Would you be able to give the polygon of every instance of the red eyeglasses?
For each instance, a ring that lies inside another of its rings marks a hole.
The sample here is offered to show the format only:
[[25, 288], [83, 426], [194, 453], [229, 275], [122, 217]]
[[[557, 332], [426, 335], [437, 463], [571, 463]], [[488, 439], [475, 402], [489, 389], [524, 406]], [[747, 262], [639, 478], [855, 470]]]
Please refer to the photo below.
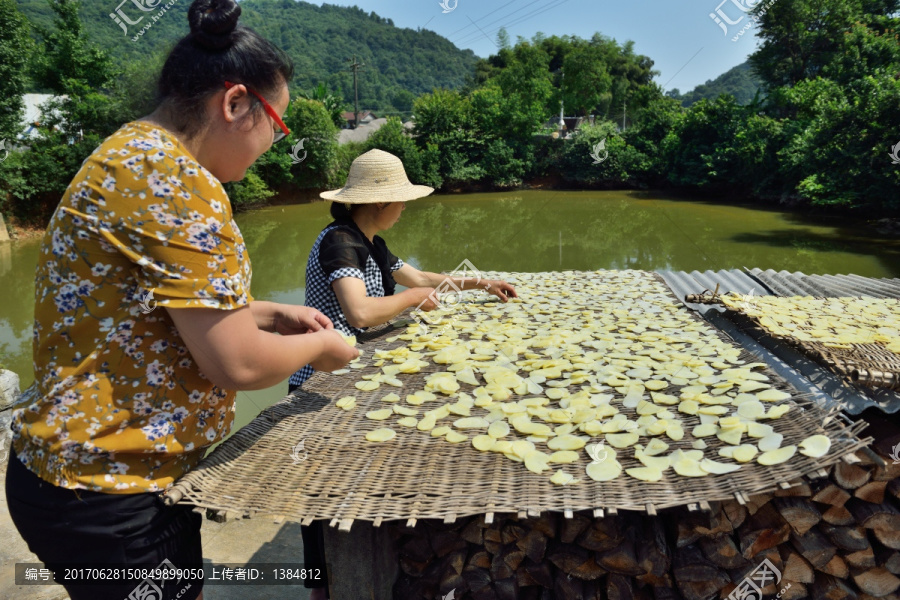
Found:
[[[282, 132], [275, 132], [274, 135], [273, 143], [277, 143], [291, 133], [290, 132], [282, 120], [268, 102], [258, 93], [249, 87], [245, 86], [248, 92], [255, 96], [262, 104], [267, 114], [272, 117], [275, 122], [280, 128]], [[225, 85], [226, 89], [229, 89], [237, 85], [226, 80]]]

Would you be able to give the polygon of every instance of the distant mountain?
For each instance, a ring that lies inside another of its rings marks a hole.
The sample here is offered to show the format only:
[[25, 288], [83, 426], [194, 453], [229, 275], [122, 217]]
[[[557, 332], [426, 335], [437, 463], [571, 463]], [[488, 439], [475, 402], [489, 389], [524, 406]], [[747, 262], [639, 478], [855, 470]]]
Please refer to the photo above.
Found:
[[675, 89], [666, 94], [681, 101], [683, 106], [688, 107], [701, 99], [715, 99], [721, 94], [730, 94], [734, 96], [739, 104], [747, 104], [751, 102], [763, 82], [752, 73], [749, 62], [745, 62], [733, 68], [716, 78], [698, 86], [693, 90], [682, 95]]
[[[471, 50], [459, 50], [448, 40], [431, 31], [396, 27], [391, 20], [355, 7], [321, 6], [295, 0], [244, 0], [241, 4], [243, 22], [286, 51], [295, 61], [296, 71], [293, 88], [308, 90], [323, 81], [333, 90], [340, 90], [345, 100], [351, 102], [353, 98], [353, 78], [346, 61], [355, 57], [365, 65], [360, 71], [359, 87], [360, 107], [382, 111], [394, 109], [408, 111], [413, 98], [436, 87], [459, 88], [474, 70], [477, 57]], [[192, 0], [179, 0], [153, 23], [151, 19], [168, 3], [164, 0], [134, 0], [117, 4], [121, 0], [82, 0], [81, 14], [85, 29], [96, 43], [108, 51], [122, 65], [139, 62], [151, 65], [188, 31], [186, 14]], [[52, 14], [45, 0], [17, 0], [20, 9], [35, 24], [46, 27], [52, 25]], [[109, 15], [118, 9], [136, 25], [126, 25], [128, 33]], [[142, 12], [136, 4], [158, 7], [154, 12]], [[148, 24], [153, 25], [134, 41], [134, 37]]]

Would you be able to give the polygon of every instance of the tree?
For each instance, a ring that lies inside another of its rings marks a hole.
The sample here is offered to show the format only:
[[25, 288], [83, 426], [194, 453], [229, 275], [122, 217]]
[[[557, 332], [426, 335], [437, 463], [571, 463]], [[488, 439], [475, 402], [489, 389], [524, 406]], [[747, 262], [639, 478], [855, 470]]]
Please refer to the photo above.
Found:
[[322, 102], [298, 97], [290, 105], [284, 120], [292, 133], [288, 142], [295, 147], [300, 141], [304, 141], [302, 150], [298, 148], [298, 156], [302, 161], [293, 165], [291, 169], [293, 183], [302, 188], [324, 188], [335, 185], [335, 176], [337, 172], [337, 144], [338, 128], [334, 123], [328, 110]]
[[22, 97], [25, 91], [27, 76], [27, 66], [31, 45], [28, 23], [17, 7], [13, 0], [0, 0], [0, 139], [12, 143], [22, 129], [21, 125], [23, 104]]

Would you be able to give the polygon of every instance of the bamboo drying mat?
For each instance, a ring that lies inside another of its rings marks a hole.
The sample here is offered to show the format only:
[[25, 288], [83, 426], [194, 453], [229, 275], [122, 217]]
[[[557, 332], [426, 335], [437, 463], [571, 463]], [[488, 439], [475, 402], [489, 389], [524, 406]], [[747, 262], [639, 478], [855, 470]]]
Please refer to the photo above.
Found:
[[[477, 452], [469, 442], [451, 444], [426, 432], [364, 419], [367, 411], [387, 406], [379, 399], [392, 390], [404, 395], [423, 388], [425, 376], [444, 367], [432, 363], [420, 373], [403, 376], [404, 388], [382, 387], [374, 392], [360, 392], [353, 386], [361, 375], [380, 371], [371, 365], [342, 376], [317, 372], [304, 388], [263, 412], [204, 459], [197, 468], [180, 479], [169, 493], [169, 502], [182, 501], [211, 509], [248, 515], [267, 514], [307, 524], [314, 519], [325, 519], [345, 530], [356, 520], [374, 521], [376, 527], [384, 520], [442, 519], [448, 522], [466, 515], [517, 512], [525, 516], [551, 510], [567, 512], [593, 508], [597, 517], [606, 509], [646, 510], [653, 515], [657, 509], [728, 499], [746, 500], [749, 495], [791, 486], [799, 477], [823, 475], [822, 469], [870, 442], [857, 437], [864, 423], [852, 424], [835, 406], [828, 411], [800, 396], [794, 396], [792, 411], [772, 424], [784, 437], [783, 445], [794, 444], [814, 433], [825, 433], [833, 441], [828, 455], [816, 460], [797, 453], [789, 462], [768, 468], [751, 461], [733, 474], [691, 478], [678, 476], [669, 468], [660, 482], [646, 483], [622, 474], [615, 480], [598, 484], [583, 474], [588, 461], [583, 451], [578, 463], [556, 466], [580, 474], [580, 484], [556, 487], [546, 474], [536, 475], [500, 454]], [[388, 327], [366, 336], [360, 345], [369, 358], [376, 349], [392, 349], [407, 342], [384, 340], [399, 331]], [[730, 342], [720, 332], [682, 306], [655, 274], [645, 273], [676, 306], [702, 325], [708, 334]], [[678, 413], [688, 434], [679, 443], [666, 439], [671, 449], [691, 449], [690, 430], [699, 423], [698, 417]], [[369, 443], [364, 436], [368, 431], [389, 425], [397, 431], [397, 438], [385, 443]], [[334, 407], [334, 400], [347, 395], [357, 396], [358, 408], [348, 412]], [[705, 457], [721, 460], [716, 451], [725, 444], [714, 437], [706, 439]], [[618, 452], [623, 469], [641, 466], [629, 450]], [[307, 458], [295, 465], [290, 452], [303, 439]], [[773, 370], [763, 369], [776, 388], [794, 392]], [[743, 350], [740, 357], [745, 363], [759, 360]], [[619, 397], [620, 411], [635, 419], [634, 409], [623, 408]], [[678, 394], [678, 387], [671, 386], [662, 392]], [[517, 274], [502, 274], [515, 284]], [[583, 275], [602, 277], [604, 271]], [[472, 391], [467, 383], [460, 391]], [[476, 406], [472, 415], [483, 414]], [[595, 306], [597, 312], [611, 307]]]
[[[772, 332], [754, 316], [739, 307], [725, 305], [726, 310], [741, 314], [752, 321], [755, 328], [774, 338], [783, 341], [851, 382], [869, 387], [893, 390], [900, 390], [900, 355], [893, 352], [880, 342], [849, 344], [852, 348], [835, 348], [821, 343]], [[687, 295], [685, 301], [708, 304], [721, 303], [720, 297], [715, 293], [703, 293], [696, 295]], [[790, 325], [799, 331], [812, 329], [803, 324], [794, 322]], [[878, 322], [872, 321], [872, 330], [878, 329]]]

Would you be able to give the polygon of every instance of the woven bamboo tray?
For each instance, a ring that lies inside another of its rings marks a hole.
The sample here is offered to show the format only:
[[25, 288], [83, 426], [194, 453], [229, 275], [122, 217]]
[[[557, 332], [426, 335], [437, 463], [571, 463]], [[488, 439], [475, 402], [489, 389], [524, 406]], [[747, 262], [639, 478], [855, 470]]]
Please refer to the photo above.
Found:
[[[783, 341], [844, 378], [848, 381], [863, 386], [893, 390], [900, 390], [900, 356], [890, 350], [881, 342], [850, 344], [852, 348], [835, 348], [818, 342], [798, 339], [792, 336], [780, 335], [769, 330], [757, 318], [738, 307], [724, 305], [726, 310], [743, 315], [752, 321], [756, 329], [772, 337]], [[720, 296], [717, 291], [685, 296], [685, 301], [693, 303], [710, 304], [721, 304]], [[799, 331], [810, 330], [801, 323], [794, 323], [793, 327]], [[876, 329], [880, 323], [872, 321], [872, 330]]]
[[[353, 386], [360, 376], [381, 370], [371, 365], [340, 376], [317, 372], [301, 390], [266, 410], [215, 450], [170, 490], [168, 502], [182, 501], [215, 510], [248, 515], [265, 514], [305, 523], [322, 518], [346, 531], [355, 520], [373, 521], [376, 526], [385, 520], [441, 519], [447, 521], [473, 514], [515, 513], [533, 515], [549, 510], [567, 513], [591, 508], [597, 516], [620, 509], [654, 512], [668, 506], [704, 506], [710, 501], [732, 499], [744, 502], [750, 495], [792, 486], [803, 476], [825, 475], [823, 468], [871, 442], [857, 437], [864, 424], [852, 424], [835, 406], [827, 410], [796, 394], [793, 398], [794, 409], [774, 424], [784, 436], [784, 445], [795, 444], [814, 433], [824, 433], [833, 441], [829, 453], [818, 460], [798, 454], [787, 463], [767, 467], [751, 462], [735, 473], [697, 478], [680, 477], [669, 468], [661, 482], [646, 483], [623, 474], [615, 480], [599, 483], [583, 475], [589, 460], [583, 453], [578, 463], [566, 466], [581, 473], [582, 483], [562, 487], [551, 484], [547, 475], [530, 473], [522, 465], [497, 454], [476, 451], [469, 442], [454, 445], [417, 430], [397, 427], [397, 438], [385, 443], [367, 443], [365, 434], [386, 424], [365, 419], [365, 412], [386, 406], [379, 399], [392, 390], [404, 394], [423, 388], [426, 375], [445, 368], [432, 364], [420, 373], [405, 376], [403, 389], [387, 388], [362, 393]], [[399, 331], [387, 326], [359, 341], [369, 357], [375, 349], [392, 349], [407, 342], [384, 340]], [[654, 274], [646, 274], [670, 300], [703, 326], [707, 335], [727, 339], [717, 330], [679, 304], [668, 289]], [[335, 399], [349, 395], [357, 397], [358, 407], [349, 413], [334, 406]], [[774, 371], [763, 369], [775, 388], [797, 394]], [[709, 437], [705, 457], [721, 460], [716, 452], [725, 443]], [[624, 450], [619, 459], [625, 469], [642, 465]], [[700, 422], [697, 416], [679, 415], [687, 432]], [[295, 463], [290, 452], [302, 440], [306, 457]], [[690, 435], [680, 442], [667, 441], [673, 449], [690, 449]], [[742, 351], [740, 359], [751, 363], [759, 359]], [[662, 392], [678, 394], [679, 387], [670, 386]], [[635, 409], [621, 408], [632, 419]], [[609, 306], [595, 306], [596, 312], [609, 310]], [[503, 274], [514, 283], [516, 274]], [[584, 277], [603, 275], [589, 272]]]

